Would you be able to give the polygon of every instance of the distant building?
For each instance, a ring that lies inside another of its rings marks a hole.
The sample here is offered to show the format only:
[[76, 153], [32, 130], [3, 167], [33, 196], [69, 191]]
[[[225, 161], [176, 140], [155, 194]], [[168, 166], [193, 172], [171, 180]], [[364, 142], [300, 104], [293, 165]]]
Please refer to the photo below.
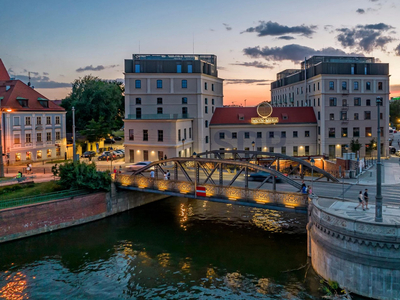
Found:
[[4, 162], [12, 164], [20, 162], [39, 161], [60, 158], [64, 158], [66, 150], [66, 127], [65, 122], [66, 114], [65, 109], [57, 105], [35, 90], [31, 87], [18, 80], [11, 79], [0, 58], [0, 96], [1, 104], [0, 108], [2, 128], [1, 134], [4, 157]]
[[126, 157], [126, 162], [153, 161], [165, 157], [191, 156], [195, 152], [199, 153], [210, 149], [209, 124], [215, 109], [223, 106], [223, 80], [218, 77], [217, 66], [217, 57], [213, 55], [162, 54], [156, 55], [134, 54], [132, 59], [125, 60], [125, 118], [124, 122]]
[[348, 147], [352, 139], [358, 140], [362, 145], [360, 156], [371, 154], [370, 142], [373, 138], [377, 139], [377, 108], [376, 101], [377, 97], [383, 97], [383, 103], [380, 109], [380, 118], [382, 151], [382, 155], [388, 155], [389, 137], [389, 65], [385, 63], [376, 63], [373, 57], [329, 56], [314, 56], [301, 64], [301, 69], [292, 69], [283, 71], [277, 74], [277, 80], [271, 83], [271, 104], [275, 107], [293, 107], [294, 109], [302, 107], [312, 107], [317, 120], [317, 150], [315, 154], [324, 154], [332, 158], [341, 157], [343, 153], [350, 151]]

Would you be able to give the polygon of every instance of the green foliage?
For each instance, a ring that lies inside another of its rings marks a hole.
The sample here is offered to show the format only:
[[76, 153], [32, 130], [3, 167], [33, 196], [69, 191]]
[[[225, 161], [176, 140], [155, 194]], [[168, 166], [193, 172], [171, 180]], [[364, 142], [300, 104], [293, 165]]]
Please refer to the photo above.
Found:
[[331, 296], [335, 295], [335, 296], [347, 294], [345, 290], [341, 290], [339, 284], [335, 281], [330, 280], [326, 281], [322, 279], [320, 281], [320, 290], [327, 296]]
[[90, 121], [100, 122], [100, 117], [103, 117], [103, 127], [109, 128], [109, 132], [113, 129], [119, 129], [123, 125], [124, 109], [124, 85], [120, 82], [103, 80], [88, 74], [87, 76], [77, 79], [73, 82], [72, 91], [62, 102], [61, 106], [67, 110], [67, 130], [72, 132], [72, 107], [75, 106], [75, 116], [76, 128], [78, 131], [86, 128]]
[[110, 128], [109, 127], [104, 125], [105, 124], [103, 115], [102, 117], [101, 115], [98, 122], [96, 122], [93, 118], [88, 124], [85, 130], [81, 130], [80, 133], [81, 135], [86, 136], [86, 140], [92, 143], [98, 141], [102, 138], [106, 138], [108, 137], [110, 132]]
[[25, 188], [29, 188], [34, 186], [34, 184], [35, 183], [31, 182], [30, 183], [22, 185], [18, 183], [19, 184], [8, 185], [0, 189], [0, 195], [7, 194], [8, 194], [15, 191], [21, 190]]
[[52, 171], [54, 177], [58, 176], [59, 172], [59, 170], [57, 166], [57, 164], [53, 165], [55, 166], [52, 166], [51, 172]]
[[362, 146], [359, 142], [359, 140], [358, 139], [354, 140], [354, 138], [353, 138], [350, 143], [350, 147], [351, 151], [355, 153], [360, 150], [360, 149]]
[[28, 196], [33, 196], [40, 195], [60, 191], [66, 189], [58, 184], [58, 182], [52, 181], [48, 181], [50, 182], [36, 183], [30, 182], [30, 183], [10, 185], [2, 187], [0, 187], [0, 199], [5, 200], [17, 198], [22, 198]]
[[390, 122], [394, 123], [398, 123], [397, 120], [400, 119], [400, 101], [398, 100], [394, 101], [393, 100], [390, 104], [390, 112], [389, 110], [390, 118]]
[[74, 163], [75, 162], [65, 163], [64, 165], [60, 165], [59, 170], [59, 178], [60, 176], [59, 184], [68, 188], [87, 189], [94, 190], [110, 190], [111, 181], [111, 177], [108, 170], [105, 172], [97, 171], [94, 163], [87, 164], [79, 161]]

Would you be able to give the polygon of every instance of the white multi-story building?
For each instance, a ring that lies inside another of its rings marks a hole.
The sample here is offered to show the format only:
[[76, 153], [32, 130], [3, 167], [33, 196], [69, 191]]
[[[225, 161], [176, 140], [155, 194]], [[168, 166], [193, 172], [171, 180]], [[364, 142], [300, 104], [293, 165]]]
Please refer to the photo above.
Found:
[[317, 120], [317, 152], [312, 154], [326, 154], [331, 158], [340, 157], [348, 148], [352, 139], [358, 140], [361, 145], [360, 156], [368, 155], [372, 150], [369, 145], [373, 139], [377, 140], [377, 108], [376, 99], [380, 96], [383, 100], [380, 110], [380, 118], [382, 155], [388, 155], [389, 123], [389, 65], [385, 63], [376, 63], [374, 58], [370, 57], [330, 56], [314, 56], [302, 63], [302, 68], [285, 70], [277, 74], [277, 80], [271, 83], [271, 104], [275, 107], [312, 107]]
[[1, 60], [0, 61], [0, 100], [1, 128], [2, 148], [5, 155], [4, 162], [10, 164], [14, 163], [46, 160], [64, 157], [66, 150], [66, 114], [65, 109], [55, 104], [44, 96], [39, 93], [31, 87], [18, 80], [11, 79]]
[[126, 162], [152, 161], [167, 157], [190, 156], [194, 152], [202, 152], [210, 149], [209, 123], [216, 108], [223, 106], [223, 80], [218, 78], [217, 65], [217, 57], [213, 55], [154, 55], [134, 54], [132, 59], [125, 60], [125, 118], [124, 122], [126, 157]]

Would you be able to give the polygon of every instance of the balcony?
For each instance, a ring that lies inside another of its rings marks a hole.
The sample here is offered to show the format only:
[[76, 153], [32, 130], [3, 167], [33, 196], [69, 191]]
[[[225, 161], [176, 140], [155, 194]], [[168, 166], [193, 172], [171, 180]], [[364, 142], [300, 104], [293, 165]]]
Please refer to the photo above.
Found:
[[139, 115], [133, 114], [129, 114], [127, 118], [125, 119], [130, 120], [168, 120], [187, 119], [191, 119], [189, 115], [187, 114], [143, 114]]

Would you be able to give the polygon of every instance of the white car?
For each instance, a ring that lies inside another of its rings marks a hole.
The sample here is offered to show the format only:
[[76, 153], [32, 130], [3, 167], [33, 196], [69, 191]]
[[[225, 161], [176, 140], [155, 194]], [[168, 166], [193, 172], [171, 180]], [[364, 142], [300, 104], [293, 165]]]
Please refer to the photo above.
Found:
[[396, 156], [400, 156], [400, 150], [397, 150], [395, 153]]
[[[126, 169], [129, 171], [135, 171], [140, 169], [152, 163], [151, 161], [141, 161], [143, 162], [138, 162], [127, 166]], [[148, 169], [150, 172], [150, 170], [154, 170], [154, 166]]]

